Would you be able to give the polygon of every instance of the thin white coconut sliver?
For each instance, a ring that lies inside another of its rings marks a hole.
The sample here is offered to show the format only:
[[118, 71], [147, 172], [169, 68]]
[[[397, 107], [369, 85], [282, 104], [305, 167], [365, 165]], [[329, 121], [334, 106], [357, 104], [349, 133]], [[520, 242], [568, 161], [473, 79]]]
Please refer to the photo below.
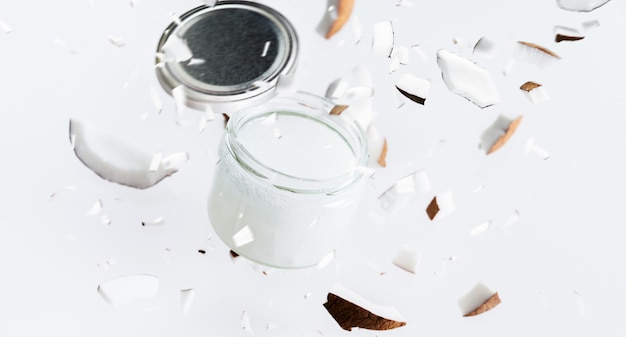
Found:
[[381, 317], [400, 322], [406, 321], [396, 308], [389, 306], [383, 306], [370, 301], [348, 288], [342, 284], [336, 284], [331, 288], [330, 293], [340, 297], [347, 301], [352, 303]]
[[472, 311], [478, 307], [496, 293], [486, 285], [482, 283], [477, 283], [472, 289], [458, 300], [458, 304], [461, 310], [464, 315]]
[[73, 141], [74, 152], [81, 162], [99, 176], [106, 180], [131, 187], [142, 189], [149, 188], [177, 171], [177, 166], [188, 160], [188, 154], [183, 152], [173, 154], [163, 159], [158, 166], [154, 161], [154, 154], [140, 148], [124, 139], [108, 132], [87, 121], [78, 119], [70, 119], [70, 137]]
[[442, 74], [444, 82], [450, 91], [463, 97], [481, 108], [487, 107], [499, 103], [500, 99], [495, 85], [492, 80], [490, 73], [485, 69], [479, 66], [475, 63], [467, 59], [445, 50], [439, 50], [437, 53], [437, 62]]
[[566, 10], [582, 12], [589, 12], [597, 8], [602, 6], [611, 0], [556, 0], [559, 7]]
[[432, 219], [440, 219], [454, 212], [456, 206], [454, 200], [452, 191], [446, 191], [436, 195], [436, 199], [439, 210], [438, 211]]
[[193, 303], [195, 296], [195, 290], [192, 288], [188, 289], [184, 289], [180, 291], [181, 309], [181, 310], [184, 314], [188, 313]]
[[142, 274], [134, 274], [132, 275], [127, 275], [112, 279], [98, 286], [97, 291], [106, 302], [115, 307], [118, 307], [130, 304], [141, 300], [145, 300], [155, 298], [158, 292], [159, 286], [159, 279], [157, 276]]
[[382, 21], [374, 24], [373, 28], [372, 49], [373, 53], [387, 57], [391, 57], [393, 49], [394, 43], [394, 32], [393, 25], [391, 21]]
[[400, 249], [396, 254], [392, 261], [393, 264], [402, 269], [408, 272], [415, 274], [419, 268], [422, 256], [422, 253], [408, 246], [404, 245]]
[[430, 181], [425, 171], [420, 170], [399, 180], [378, 197], [382, 209], [392, 214], [396, 213], [412, 201], [427, 194], [431, 189]]

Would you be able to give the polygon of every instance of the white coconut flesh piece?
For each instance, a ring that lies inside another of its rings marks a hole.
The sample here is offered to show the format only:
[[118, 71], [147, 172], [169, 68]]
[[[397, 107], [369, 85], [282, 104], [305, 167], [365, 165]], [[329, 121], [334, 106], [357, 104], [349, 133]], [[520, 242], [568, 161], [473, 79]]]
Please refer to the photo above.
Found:
[[540, 68], [547, 69], [551, 67], [561, 59], [557, 54], [550, 50], [534, 43], [522, 41], [518, 41], [515, 50], [515, 59], [534, 65]]
[[492, 309], [500, 303], [500, 300], [498, 294], [483, 283], [477, 283], [470, 291], [458, 300], [458, 304], [464, 316], [473, 316], [481, 314]]
[[547, 101], [551, 98], [545, 89], [544, 86], [538, 83], [530, 81], [528, 81], [520, 86], [520, 89], [525, 96], [526, 96], [528, 100], [535, 104]]
[[394, 30], [393, 25], [391, 21], [382, 21], [374, 24], [373, 29], [372, 52], [379, 55], [387, 57], [391, 57], [393, 51], [394, 43]]
[[495, 43], [489, 39], [485, 37], [481, 37], [474, 46], [473, 50], [473, 54], [485, 58], [493, 58], [496, 56], [497, 48]]
[[391, 214], [395, 214], [412, 201], [427, 194], [431, 189], [430, 181], [426, 172], [422, 170], [420, 170], [397, 181], [389, 188], [379, 196], [380, 207]]
[[594, 10], [604, 5], [611, 0], [557, 0], [557, 3], [560, 8], [565, 10], [581, 12], [589, 12]]
[[389, 68], [389, 73], [392, 73], [398, 70], [400, 65], [408, 65], [409, 63], [409, 49], [404, 46], [400, 46], [402, 47], [395, 48], [392, 53], [391, 56], [391, 62]]
[[400, 248], [400, 249], [396, 254], [392, 261], [393, 264], [402, 269], [408, 272], [415, 274], [419, 267], [422, 258], [422, 254], [423, 253], [405, 245]]
[[430, 220], [435, 220], [435, 218], [439, 219], [444, 217], [452, 213], [455, 209], [455, 205], [452, 192], [447, 191], [439, 194], [434, 197], [426, 208], [426, 212]]
[[484, 108], [499, 103], [500, 99], [495, 85], [492, 80], [490, 73], [485, 69], [479, 66], [475, 63], [467, 59], [445, 50], [441, 50], [437, 52], [437, 62], [442, 74], [444, 82], [450, 91], [465, 98], [479, 107]]
[[403, 74], [396, 83], [396, 87], [401, 94], [412, 101], [419, 104], [424, 105], [429, 93], [430, 87], [430, 81], [422, 79], [410, 74]]
[[191, 288], [189, 289], [184, 289], [180, 291], [180, 298], [181, 310], [184, 314], [188, 313], [193, 303], [195, 296], [195, 290]]
[[[165, 178], [177, 172], [179, 166], [188, 160], [188, 154], [184, 152], [175, 153], [165, 157], [159, 157], [159, 154], [155, 154], [141, 148], [118, 136], [108, 132], [85, 120], [77, 119], [70, 119], [69, 132], [70, 138], [73, 143], [74, 152], [80, 161], [87, 167], [105, 180], [140, 189], [144, 189], [153, 186]], [[155, 162], [155, 158], [161, 159]]]
[[139, 274], [134, 274], [132, 275], [127, 275], [115, 278], [99, 285], [97, 291], [106, 302], [115, 307], [125, 306], [138, 301], [152, 299], [156, 297], [159, 287], [159, 278], [153, 275]]

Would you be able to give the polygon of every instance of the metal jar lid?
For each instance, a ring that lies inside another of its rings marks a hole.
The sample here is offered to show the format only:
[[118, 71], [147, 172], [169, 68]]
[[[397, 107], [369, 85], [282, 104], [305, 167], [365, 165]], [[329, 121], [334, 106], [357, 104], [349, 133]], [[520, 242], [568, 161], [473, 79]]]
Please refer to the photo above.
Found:
[[223, 110], [231, 110], [264, 101], [272, 97], [279, 77], [285, 75], [291, 76], [295, 68], [298, 50], [298, 39], [294, 28], [284, 16], [270, 7], [252, 1], [219, 1], [212, 7], [203, 5], [186, 12], [168, 26], [160, 38], [157, 49], [156, 68], [157, 76], [163, 88], [177, 99], [182, 98], [188, 107], [200, 110]]

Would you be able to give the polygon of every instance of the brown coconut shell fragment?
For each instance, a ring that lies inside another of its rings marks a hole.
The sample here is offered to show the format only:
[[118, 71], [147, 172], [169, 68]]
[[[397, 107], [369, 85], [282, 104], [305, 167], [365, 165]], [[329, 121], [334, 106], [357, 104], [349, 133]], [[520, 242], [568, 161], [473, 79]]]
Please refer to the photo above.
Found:
[[426, 98], [410, 93], [404, 90], [397, 86], [396, 87], [396, 88], [401, 94], [409, 99], [414, 102], [423, 105], [425, 105], [425, 102]]
[[492, 309], [502, 302], [501, 301], [497, 292], [489, 298], [479, 306], [475, 309], [468, 313], [463, 316], [467, 317], [479, 315]]
[[510, 123], [507, 129], [503, 135], [497, 139], [489, 149], [486, 154], [491, 154], [499, 149], [504, 145], [505, 145], [515, 132], [519, 125], [521, 121], [523, 116], [519, 116], [514, 120]]
[[562, 58], [552, 51], [544, 47], [534, 43], [522, 41], [518, 41], [518, 43], [538, 50], [553, 57], [557, 59], [561, 59]]
[[387, 166], [386, 162], [386, 158], [388, 150], [388, 143], [386, 138], [385, 137], [383, 144], [382, 150], [378, 158], [377, 162], [381, 167], [385, 167]]
[[328, 30], [325, 36], [326, 39], [330, 39], [334, 35], [346, 24], [351, 15], [354, 5], [355, 0], [339, 0], [337, 6], [337, 17], [331, 25]]
[[326, 309], [340, 326], [343, 329], [351, 332], [353, 327], [372, 330], [389, 330], [404, 326], [406, 325], [406, 322], [397, 321], [381, 317], [359, 306], [332, 293], [327, 294], [327, 302], [323, 304]]
[[332, 109], [331, 108], [330, 115], [339, 115], [349, 107], [348, 105], [335, 105]]
[[529, 81], [526, 82], [520, 86], [520, 89], [524, 91], [529, 92], [537, 88], [543, 86], [540, 84], [535, 82]]
[[556, 34], [555, 38], [555, 42], [560, 43], [558, 42], [567, 41], [576, 41], [584, 39], [584, 36], [572, 36], [560, 34]]
[[439, 205], [438, 205], [436, 196], [435, 196], [427, 207], [426, 211], [428, 216], [429, 216], [430, 220], [433, 220], [434, 218], [440, 210]]

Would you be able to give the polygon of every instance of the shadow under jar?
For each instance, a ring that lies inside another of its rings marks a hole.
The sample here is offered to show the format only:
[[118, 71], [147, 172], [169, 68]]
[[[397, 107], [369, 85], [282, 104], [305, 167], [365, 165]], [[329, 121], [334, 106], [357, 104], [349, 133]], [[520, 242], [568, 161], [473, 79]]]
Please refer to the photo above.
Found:
[[338, 115], [329, 115], [333, 104], [325, 99], [305, 93], [297, 93], [287, 96], [279, 96], [264, 104], [239, 111], [229, 121], [219, 148], [219, 155], [208, 203], [210, 221], [216, 233], [233, 251], [251, 260], [268, 266], [284, 268], [302, 268], [316, 265], [341, 244], [351, 223], [363, 189], [365, 179], [363, 167], [367, 164], [367, 144], [362, 130], [357, 123]]

